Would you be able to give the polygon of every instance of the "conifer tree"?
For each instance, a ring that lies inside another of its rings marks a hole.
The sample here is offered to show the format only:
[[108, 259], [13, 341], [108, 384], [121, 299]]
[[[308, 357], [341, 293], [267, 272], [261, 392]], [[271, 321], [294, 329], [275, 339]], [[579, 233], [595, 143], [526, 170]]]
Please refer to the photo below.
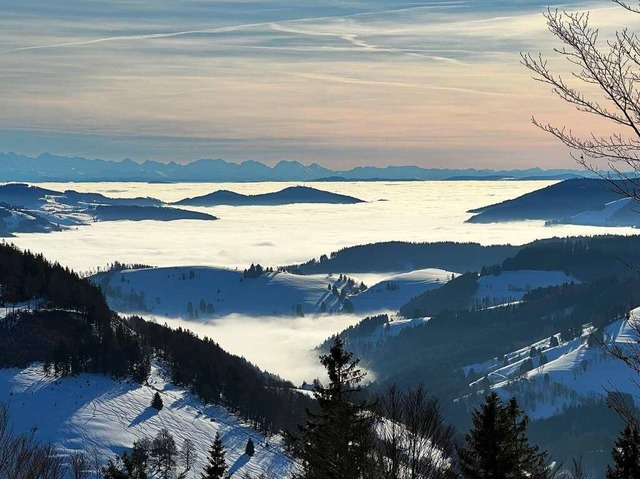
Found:
[[606, 479], [640, 479], [640, 431], [635, 427], [631, 425], [627, 425], [621, 433], [615, 443], [612, 453], [612, 457], [614, 461], [614, 467], [607, 467]]
[[209, 454], [208, 463], [205, 467], [204, 472], [201, 476], [201, 479], [223, 479], [227, 469], [225, 458], [225, 450], [219, 433], [217, 432]]
[[539, 451], [537, 447], [529, 444], [526, 435], [528, 419], [519, 408], [514, 397], [505, 406], [496, 393], [492, 392], [472, 417], [473, 427], [466, 437], [465, 446], [459, 450], [461, 476], [466, 479], [493, 479], [532, 478], [541, 479], [550, 477], [551, 471], [546, 465], [546, 453]]
[[359, 360], [353, 360], [353, 355], [345, 350], [343, 340], [337, 336], [328, 354], [320, 357], [321, 364], [326, 368], [329, 378], [329, 385], [325, 387], [316, 381], [314, 393], [320, 409], [318, 414], [307, 411], [308, 417], [307, 423], [301, 427], [301, 437], [298, 443], [300, 457], [303, 463], [305, 479], [359, 479], [364, 477], [367, 464], [367, 455], [370, 449], [371, 431], [371, 420], [366, 413], [367, 405], [363, 403], [356, 403], [357, 395], [360, 390], [359, 384], [365, 375], [358, 367]]
[[152, 399], [151, 406], [159, 411], [163, 408], [163, 402], [161, 397], [159, 393], [156, 391]]
[[249, 437], [245, 450], [245, 454], [251, 457], [255, 454], [255, 446], [253, 440], [250, 438]]

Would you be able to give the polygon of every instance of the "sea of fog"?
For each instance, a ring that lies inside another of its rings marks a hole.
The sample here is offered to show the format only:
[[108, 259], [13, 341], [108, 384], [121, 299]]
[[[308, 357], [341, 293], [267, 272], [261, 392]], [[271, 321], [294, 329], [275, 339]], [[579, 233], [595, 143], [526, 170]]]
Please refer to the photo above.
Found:
[[[130, 263], [142, 263], [157, 266], [180, 265], [210, 265], [244, 268], [253, 262], [274, 266], [301, 262], [349, 246], [382, 241], [401, 240], [418, 242], [451, 241], [473, 241], [485, 244], [522, 244], [539, 238], [583, 234], [588, 235], [614, 231], [622, 234], [635, 232], [629, 228], [605, 228], [563, 225], [545, 227], [542, 221], [490, 224], [472, 224], [464, 222], [472, 215], [467, 210], [512, 198], [552, 184], [544, 181], [451, 181], [447, 182], [369, 182], [311, 183], [313, 187], [360, 198], [367, 203], [348, 205], [304, 204], [280, 206], [256, 206], [193, 208], [220, 217], [218, 221], [176, 221], [170, 222], [140, 221], [103, 222], [62, 232], [43, 234], [23, 234], [11, 240], [20, 247], [43, 253], [48, 259], [57, 261], [80, 272], [91, 270], [115, 260]], [[247, 194], [271, 192], [299, 183], [210, 183], [188, 184], [106, 183], [43, 183], [38, 186], [59, 190], [72, 189], [85, 192], [97, 192], [114, 197], [151, 196], [169, 202], [225, 189]]]
[[[116, 260], [128, 263], [142, 263], [157, 266], [180, 265], [213, 265], [244, 269], [251, 263], [273, 266], [302, 262], [348, 246], [390, 240], [429, 242], [446, 240], [487, 244], [521, 244], [545, 237], [610, 233], [629, 234], [637, 232], [630, 228], [605, 228], [563, 225], [547, 227], [540, 221], [488, 224], [464, 223], [471, 215], [467, 210], [513, 198], [552, 184], [548, 181], [450, 181], [446, 182], [362, 182], [312, 183], [313, 187], [360, 198], [367, 202], [353, 205], [306, 205], [193, 208], [220, 217], [217, 221], [134, 222], [130, 221], [102, 222], [67, 231], [44, 234], [22, 234], [10, 240], [20, 247], [43, 253], [45, 257], [82, 272], [94, 270]], [[313, 379], [321, 372], [315, 354], [309, 351], [330, 335], [358, 321], [358, 317], [345, 315], [299, 318], [251, 318], [233, 315], [206, 323], [157, 318], [174, 326], [180, 325], [218, 341], [225, 349], [245, 357], [259, 366], [296, 382]], [[38, 185], [56, 190], [74, 189], [85, 192], [97, 192], [114, 197], [150, 196], [169, 202], [225, 189], [246, 194], [272, 192], [298, 183], [217, 183], [181, 184], [113, 183], [47, 183]], [[370, 284], [381, 278], [377, 275], [353, 276]]]

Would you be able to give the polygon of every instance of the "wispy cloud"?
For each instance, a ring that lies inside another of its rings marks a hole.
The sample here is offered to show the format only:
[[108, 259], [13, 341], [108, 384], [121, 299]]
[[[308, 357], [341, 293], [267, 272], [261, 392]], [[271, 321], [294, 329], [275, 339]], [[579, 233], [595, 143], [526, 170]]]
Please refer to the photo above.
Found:
[[[546, 5], [542, 1], [512, 2], [497, 0], [488, 2], [436, 1], [397, 6], [387, 1], [322, 2], [314, 0], [297, 5], [281, 0], [258, 2], [139, 1], [119, 3], [116, 10], [105, 0], [88, 3], [72, 0], [58, 6], [42, 0], [27, 0], [4, 7], [0, 28], [0, 132], [0, 150], [15, 149], [33, 154], [49, 148], [62, 154], [79, 150], [72, 137], [94, 156], [181, 159], [216, 156], [236, 160], [252, 157], [269, 161], [285, 158], [324, 162], [333, 167], [338, 162], [362, 163], [373, 161], [441, 166], [457, 157], [457, 166], [487, 164], [504, 157], [513, 166], [526, 166], [534, 159], [533, 148], [547, 152], [536, 162], [553, 164], [565, 156], [563, 148], [548, 149], [551, 142], [529, 125], [531, 114], [561, 119], [566, 115], [543, 86], [534, 83], [519, 62], [519, 51], [549, 51], [550, 40], [541, 13]], [[620, 9], [603, 8], [600, 1], [595, 17], [609, 26], [628, 23], [629, 17]]]

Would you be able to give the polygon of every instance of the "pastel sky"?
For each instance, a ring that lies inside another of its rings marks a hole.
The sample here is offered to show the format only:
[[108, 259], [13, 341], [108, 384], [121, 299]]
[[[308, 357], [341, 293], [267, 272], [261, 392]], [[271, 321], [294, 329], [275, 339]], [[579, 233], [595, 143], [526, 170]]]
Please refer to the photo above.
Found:
[[[426, 167], [474, 168], [575, 167], [565, 148], [530, 124], [531, 115], [589, 130], [594, 118], [578, 116], [551, 96], [548, 88], [535, 82], [519, 62], [519, 51], [550, 52], [554, 44], [541, 15], [548, 3], [540, 0], [447, 1], [406, 3], [388, 0], [219, 0], [0, 0], [0, 149], [33, 155], [46, 151], [58, 154], [113, 159], [127, 158], [186, 161], [205, 157], [238, 161], [251, 158], [271, 164], [283, 159], [316, 162], [339, 170], [359, 165], [415, 164]], [[591, 4], [567, 2], [567, 9], [592, 9], [594, 22], [608, 29], [639, 20], [606, 0]]]

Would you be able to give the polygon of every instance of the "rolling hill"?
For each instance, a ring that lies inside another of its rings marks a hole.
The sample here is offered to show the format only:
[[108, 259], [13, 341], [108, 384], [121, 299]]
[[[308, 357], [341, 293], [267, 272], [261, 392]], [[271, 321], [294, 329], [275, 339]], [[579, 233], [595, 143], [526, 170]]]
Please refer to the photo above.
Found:
[[221, 190], [202, 196], [180, 200], [173, 204], [185, 206], [200, 206], [207, 207], [224, 205], [231, 206], [254, 206], [267, 205], [271, 206], [304, 203], [345, 204], [361, 203], [363, 201], [353, 197], [325, 191], [303, 186], [295, 186], [286, 188], [276, 192], [253, 195], [245, 195], [226, 190]]
[[[602, 209], [605, 204], [620, 199], [620, 195], [612, 190], [612, 186], [608, 181], [600, 179], [571, 179], [528, 193], [517, 198], [475, 209], [468, 211], [475, 214], [467, 221], [471, 223], [485, 223], [528, 220], [542, 220], [549, 221], [566, 219], [586, 211]], [[618, 182], [620, 187], [630, 186], [622, 182]]]

